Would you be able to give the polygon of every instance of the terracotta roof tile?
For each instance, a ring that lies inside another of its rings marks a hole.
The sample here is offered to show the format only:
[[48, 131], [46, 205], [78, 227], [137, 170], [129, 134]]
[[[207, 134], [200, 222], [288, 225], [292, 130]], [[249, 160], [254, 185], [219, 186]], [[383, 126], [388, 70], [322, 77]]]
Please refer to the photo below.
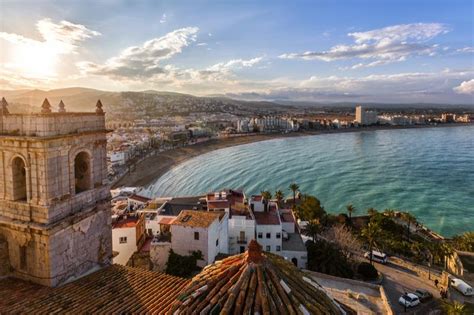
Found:
[[183, 210], [175, 220], [170, 225], [176, 225], [194, 227], [203, 227], [205, 228], [210, 226], [216, 219], [221, 220], [226, 213], [222, 211], [215, 211], [211, 212], [207, 211], [203, 211]]
[[141, 313], [164, 314], [169, 310], [172, 303], [182, 290], [189, 284], [189, 280], [164, 274], [159, 272], [153, 272], [125, 266], [114, 265], [105, 268], [58, 288], [50, 288], [15, 279], [3, 279], [0, 283], [0, 314], [50, 314], [54, 313], [77, 314], [106, 314]]
[[277, 212], [275, 211], [263, 212], [259, 212], [255, 211], [254, 214], [255, 219], [258, 225], [279, 225], [280, 223], [279, 217]]
[[193, 278], [191, 282], [175, 300], [169, 314], [262, 314], [298, 314], [306, 312], [310, 314], [342, 314], [341, 309], [337, 303], [327, 295], [324, 289], [287, 261], [279, 256], [268, 253], [263, 254], [259, 244], [254, 240], [250, 243], [248, 252], [240, 255], [233, 256], [217, 262], [204, 268], [202, 272]]

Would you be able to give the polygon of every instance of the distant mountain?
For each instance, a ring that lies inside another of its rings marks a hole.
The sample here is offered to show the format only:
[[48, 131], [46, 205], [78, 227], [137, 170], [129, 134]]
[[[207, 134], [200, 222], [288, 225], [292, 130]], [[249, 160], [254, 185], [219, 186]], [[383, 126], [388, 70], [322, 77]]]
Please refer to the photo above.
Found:
[[56, 89], [47, 91], [39, 90], [0, 91], [0, 95], [5, 97], [9, 103], [11, 112], [38, 111], [44, 99], [47, 98], [55, 110], [60, 101], [64, 102], [68, 111], [94, 111], [97, 100], [100, 99], [109, 118], [132, 119], [162, 116], [167, 115], [186, 115], [192, 112], [221, 113], [228, 113], [237, 115], [268, 114], [287, 111], [294, 108], [293, 106], [283, 105], [270, 102], [246, 101], [235, 100], [223, 97], [199, 97], [187, 94], [149, 90], [138, 92], [114, 92], [75, 87], [74, 88]]
[[[47, 91], [41, 90], [10, 90], [0, 91], [0, 97], [4, 96], [9, 103], [11, 112], [23, 112], [38, 111], [45, 97], [49, 100], [55, 111], [60, 100], [64, 102], [68, 111], [94, 111], [98, 98], [102, 101], [108, 119], [117, 119], [126, 120], [175, 115], [187, 115], [191, 113], [204, 113], [213, 114], [226, 113], [239, 116], [266, 115], [280, 113], [295, 112], [340, 111], [351, 112], [356, 105], [361, 104], [367, 107], [388, 111], [397, 111], [404, 109], [418, 111], [416, 110], [432, 109], [437, 111], [457, 109], [473, 111], [474, 107], [470, 105], [413, 104], [394, 104], [343, 102], [334, 103], [328, 102], [318, 102], [283, 100], [268, 101], [235, 99], [225, 95], [217, 95], [202, 97], [179, 93], [150, 90], [135, 92], [118, 92], [104, 91], [88, 88], [72, 87]], [[257, 95], [247, 95], [247, 98], [251, 99]]]

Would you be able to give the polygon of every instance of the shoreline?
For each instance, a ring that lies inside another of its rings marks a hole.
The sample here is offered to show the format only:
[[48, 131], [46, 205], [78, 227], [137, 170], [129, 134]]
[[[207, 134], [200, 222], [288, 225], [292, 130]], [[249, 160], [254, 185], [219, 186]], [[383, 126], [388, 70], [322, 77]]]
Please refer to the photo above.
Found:
[[337, 129], [295, 132], [284, 134], [277, 133], [273, 134], [262, 134], [214, 139], [204, 142], [177, 148], [157, 153], [144, 159], [135, 166], [133, 171], [125, 173], [111, 188], [127, 186], [132, 187], [144, 187], [159, 179], [167, 172], [180, 164], [200, 155], [221, 149], [240, 145], [276, 139], [341, 133], [345, 133], [384, 130], [391, 130], [453, 127], [468, 126], [473, 124], [443, 124], [441, 125], [386, 126], [377, 126], [357, 128]]

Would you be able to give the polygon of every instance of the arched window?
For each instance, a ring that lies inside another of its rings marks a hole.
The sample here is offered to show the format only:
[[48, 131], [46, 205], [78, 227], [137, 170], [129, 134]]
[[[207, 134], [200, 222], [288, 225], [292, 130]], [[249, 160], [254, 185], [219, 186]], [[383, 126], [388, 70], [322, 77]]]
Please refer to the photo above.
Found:
[[20, 157], [15, 157], [12, 161], [12, 176], [13, 196], [13, 200], [18, 201], [26, 201], [27, 199], [26, 171], [25, 164], [24, 160]]
[[74, 162], [74, 167], [75, 189], [75, 194], [91, 189], [91, 168], [90, 157], [87, 152], [81, 152], [76, 155]]
[[298, 266], [298, 262], [297, 258], [292, 258], [291, 261], [297, 268]]

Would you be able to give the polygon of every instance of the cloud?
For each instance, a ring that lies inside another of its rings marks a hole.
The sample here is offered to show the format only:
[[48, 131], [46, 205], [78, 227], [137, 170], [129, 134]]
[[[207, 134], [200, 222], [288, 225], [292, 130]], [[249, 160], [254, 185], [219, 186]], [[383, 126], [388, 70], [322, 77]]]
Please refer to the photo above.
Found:
[[197, 43], [196, 46], [207, 46], [208, 44], [204, 42], [199, 42], [201, 43]]
[[468, 81], [463, 81], [460, 85], [452, 89], [457, 93], [464, 94], [473, 94], [474, 96], [474, 79], [472, 79]]
[[212, 71], [222, 72], [226, 72], [233, 69], [239, 69], [251, 67], [259, 63], [263, 60], [263, 57], [258, 57], [251, 59], [247, 60], [241, 59], [235, 59], [225, 62], [218, 63], [208, 68], [207, 70]]
[[166, 22], [167, 21], [167, 17], [166, 14], [163, 14], [159, 22], [162, 24]]
[[55, 24], [51, 19], [48, 18], [37, 21], [36, 28], [44, 40], [43, 41], [39, 41], [16, 34], [3, 32], [0, 32], [0, 38], [1, 38], [15, 45], [24, 45], [37, 48], [47, 48], [52, 54], [62, 54], [75, 53], [79, 43], [91, 37], [100, 35], [100, 33], [89, 29], [83, 25], [79, 24], [74, 24], [64, 20]]
[[177, 54], [181, 53], [183, 49], [196, 40], [196, 35], [199, 30], [197, 27], [186, 27], [171, 32], [161, 37], [150, 40], [139, 46], [126, 47], [118, 56], [108, 59], [103, 65], [90, 62], [82, 62], [77, 64], [84, 74], [90, 74], [106, 76], [116, 79], [121, 79], [125, 80], [150, 78], [158, 74], [166, 72], [165, 68], [161, 64], [162, 61], [171, 58]]
[[463, 53], [474, 53], [474, 47], [466, 47], [458, 49], [457, 48], [456, 52]]
[[425, 43], [438, 35], [447, 33], [449, 30], [444, 24], [436, 23], [417, 23], [415, 24], [408, 24], [396, 25], [364, 32], [355, 32], [347, 34], [355, 42], [351, 45], [337, 45], [326, 51], [319, 52], [311, 51], [300, 53], [288, 53], [278, 56], [283, 59], [295, 59], [331, 61], [356, 58], [361, 59], [374, 59], [381, 62], [375, 63], [362, 64], [361, 66], [374, 66], [404, 60], [408, 57], [414, 55], [434, 55], [439, 45], [432, 45]]

